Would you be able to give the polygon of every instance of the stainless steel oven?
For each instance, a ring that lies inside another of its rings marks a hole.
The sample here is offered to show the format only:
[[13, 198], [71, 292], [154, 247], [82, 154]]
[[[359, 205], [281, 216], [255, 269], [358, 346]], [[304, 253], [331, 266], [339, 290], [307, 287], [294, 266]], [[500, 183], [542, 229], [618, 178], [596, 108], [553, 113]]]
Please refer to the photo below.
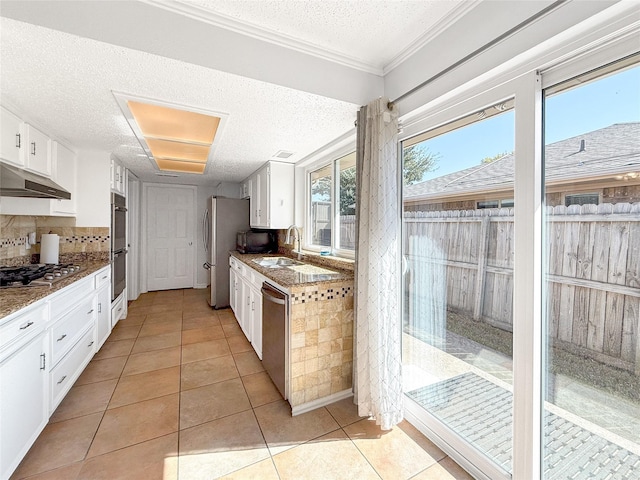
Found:
[[127, 217], [126, 200], [124, 196], [112, 193], [111, 198], [112, 215], [111, 218], [111, 251], [112, 273], [112, 302], [124, 291], [126, 285], [126, 260], [127, 248], [126, 231]]

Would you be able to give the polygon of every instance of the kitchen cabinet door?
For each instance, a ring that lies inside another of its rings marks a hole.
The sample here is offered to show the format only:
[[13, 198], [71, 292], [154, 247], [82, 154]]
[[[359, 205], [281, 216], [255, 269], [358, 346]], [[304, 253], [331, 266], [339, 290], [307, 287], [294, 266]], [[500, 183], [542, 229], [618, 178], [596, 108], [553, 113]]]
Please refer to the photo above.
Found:
[[107, 281], [97, 292], [96, 297], [96, 309], [97, 313], [96, 324], [96, 341], [97, 345], [96, 349], [99, 350], [109, 336], [111, 332], [110, 298], [110, 285]]
[[235, 263], [232, 262], [230, 265], [229, 280], [230, 304], [232, 310], [237, 318], [237, 275], [235, 271]]
[[255, 285], [251, 285], [249, 289], [250, 305], [250, 318], [252, 335], [251, 336], [251, 343], [260, 360], [262, 360], [262, 295], [259, 287]]
[[24, 164], [24, 168], [39, 174], [50, 177], [52, 172], [51, 153], [51, 142], [48, 136], [29, 124], [24, 124], [24, 128], [26, 144], [26, 149], [22, 149]]
[[53, 142], [52, 148], [53, 170], [53, 180], [62, 187], [71, 193], [71, 199], [51, 200], [52, 205], [51, 209], [53, 214], [76, 214], [76, 177], [77, 171], [75, 154], [70, 150], [57, 142]]
[[269, 188], [270, 168], [268, 164], [259, 171], [256, 178], [258, 185], [258, 226], [262, 228], [269, 228], [269, 206], [268, 202], [269, 194]]
[[0, 377], [2, 381], [2, 387], [0, 391], [0, 478], [9, 478], [24, 456], [48, 422], [48, 360], [46, 356], [46, 349], [48, 342], [48, 336], [47, 332], [42, 332], [14, 354], [0, 363]]
[[21, 153], [21, 148], [25, 146], [23, 136], [21, 132], [21, 127], [22, 123], [20, 119], [4, 108], [0, 107], [0, 159], [12, 164], [23, 167], [24, 163]]
[[251, 193], [250, 198], [250, 227], [258, 227], [260, 223], [260, 216], [259, 214], [260, 210], [259, 187], [258, 175], [256, 174], [251, 177], [250, 182]]

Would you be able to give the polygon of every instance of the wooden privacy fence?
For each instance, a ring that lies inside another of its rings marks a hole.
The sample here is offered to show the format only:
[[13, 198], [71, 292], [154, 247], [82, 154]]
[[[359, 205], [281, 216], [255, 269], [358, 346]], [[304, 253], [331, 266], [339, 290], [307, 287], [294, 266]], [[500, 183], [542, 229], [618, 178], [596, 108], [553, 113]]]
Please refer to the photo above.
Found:
[[[545, 219], [546, 236], [548, 333], [555, 346], [640, 374], [640, 203], [624, 204], [581, 205], [548, 207]], [[514, 216], [512, 208], [462, 211], [406, 212], [404, 218], [405, 229], [404, 248], [409, 269], [407, 283], [410, 293], [410, 316], [430, 316], [437, 320], [439, 310], [451, 310], [512, 332], [513, 319], [513, 283]], [[429, 290], [440, 293], [447, 301], [438, 306], [437, 295], [429, 294]]]

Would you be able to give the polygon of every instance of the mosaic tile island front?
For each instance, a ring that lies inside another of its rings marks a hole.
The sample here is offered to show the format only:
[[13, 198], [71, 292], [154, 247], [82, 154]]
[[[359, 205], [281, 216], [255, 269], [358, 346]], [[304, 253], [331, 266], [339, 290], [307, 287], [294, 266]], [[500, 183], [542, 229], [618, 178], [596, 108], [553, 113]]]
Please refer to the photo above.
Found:
[[[263, 255], [243, 255], [232, 251], [233, 256], [289, 291], [290, 307], [289, 369], [290, 375], [289, 401], [294, 412], [301, 406], [308, 404], [322, 404], [322, 400], [352, 390], [354, 308], [354, 279], [353, 270], [339, 269], [335, 265], [344, 265], [340, 262], [329, 265], [338, 273], [330, 280], [306, 280], [285, 268], [273, 270], [256, 265], [252, 260]], [[311, 264], [316, 263], [311, 256], [305, 256], [302, 260]], [[321, 267], [328, 267], [327, 259], [323, 257]]]

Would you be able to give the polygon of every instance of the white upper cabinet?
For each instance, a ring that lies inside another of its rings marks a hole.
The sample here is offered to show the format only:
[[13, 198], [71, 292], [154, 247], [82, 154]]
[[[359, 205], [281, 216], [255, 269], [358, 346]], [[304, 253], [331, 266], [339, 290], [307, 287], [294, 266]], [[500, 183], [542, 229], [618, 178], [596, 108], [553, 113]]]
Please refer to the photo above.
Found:
[[51, 151], [51, 141], [48, 136], [26, 122], [23, 126], [24, 139], [26, 148], [21, 149], [23, 156], [25, 170], [26, 169], [45, 176], [51, 176], [52, 172]]
[[21, 150], [25, 145], [23, 136], [21, 132], [21, 120], [3, 107], [0, 107], [0, 159], [9, 163], [22, 167], [24, 166]]
[[250, 225], [255, 228], [278, 229], [288, 228], [293, 222], [294, 176], [294, 165], [285, 163], [269, 161], [251, 177], [251, 187], [250, 206], [251, 210]]
[[115, 159], [111, 159], [111, 190], [116, 193], [126, 196], [126, 168]]
[[76, 214], [76, 194], [77, 174], [76, 155], [69, 149], [57, 142], [53, 142], [52, 149], [52, 154], [53, 170], [54, 174], [53, 179], [56, 183], [71, 193], [71, 199], [55, 200], [50, 200], [52, 213], [65, 214]]
[[246, 178], [241, 185], [240, 196], [240, 198], [247, 199], [251, 197], [253, 179], [251, 178]]

